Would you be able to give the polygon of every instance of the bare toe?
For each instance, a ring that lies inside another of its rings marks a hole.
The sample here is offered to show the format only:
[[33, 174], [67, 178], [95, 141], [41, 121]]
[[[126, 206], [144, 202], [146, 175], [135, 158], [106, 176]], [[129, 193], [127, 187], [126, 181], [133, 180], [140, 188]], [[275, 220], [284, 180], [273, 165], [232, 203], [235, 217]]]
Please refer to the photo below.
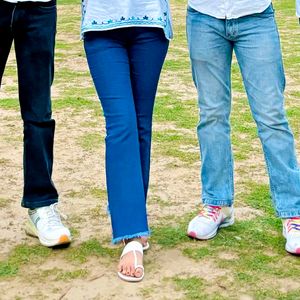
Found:
[[129, 276], [130, 276], [131, 273], [130, 266], [126, 266], [126, 275]]
[[135, 271], [134, 276], [138, 278], [142, 277], [143, 273], [143, 272], [142, 268], [137, 268]]
[[130, 276], [134, 277], [135, 275], [135, 270], [133, 266], [130, 267], [131, 274], [130, 272]]

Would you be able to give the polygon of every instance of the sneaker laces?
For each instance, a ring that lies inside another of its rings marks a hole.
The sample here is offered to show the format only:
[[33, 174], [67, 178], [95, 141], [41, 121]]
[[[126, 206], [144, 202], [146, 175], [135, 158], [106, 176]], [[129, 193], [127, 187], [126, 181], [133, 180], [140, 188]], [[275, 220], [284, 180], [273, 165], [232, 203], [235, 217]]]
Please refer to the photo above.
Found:
[[300, 217], [295, 217], [288, 219], [288, 220], [286, 224], [288, 232], [293, 231], [295, 231], [300, 234]]
[[57, 207], [58, 203], [53, 203], [55, 204], [51, 204], [46, 210], [47, 219], [49, 226], [54, 227], [61, 226], [61, 217], [66, 220], [67, 219], [66, 215], [63, 214]]
[[199, 213], [200, 218], [201, 217], [204, 217], [211, 220], [212, 218], [215, 223], [220, 213], [221, 209], [221, 207], [219, 206], [204, 205], [201, 209]]

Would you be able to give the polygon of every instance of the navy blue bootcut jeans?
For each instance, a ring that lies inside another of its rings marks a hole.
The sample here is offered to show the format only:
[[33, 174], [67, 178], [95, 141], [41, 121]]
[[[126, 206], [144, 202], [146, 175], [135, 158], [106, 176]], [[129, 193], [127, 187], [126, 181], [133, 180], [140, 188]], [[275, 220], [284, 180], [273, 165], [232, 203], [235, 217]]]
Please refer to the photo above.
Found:
[[54, 51], [57, 13], [56, 10], [56, 0], [52, 0], [49, 2], [33, 2], [11, 3], [0, 0], [0, 85], [9, 53], [13, 42], [15, 50], [17, 63], [19, 88], [19, 99], [21, 111], [21, 115], [24, 123], [24, 155], [23, 159], [24, 169], [24, 189], [22, 201], [22, 206], [28, 208], [36, 208], [50, 205], [58, 201], [58, 193], [52, 181], [53, 149], [55, 125], [55, 121], [51, 118], [51, 106], [50, 89], [53, 81], [54, 65]]

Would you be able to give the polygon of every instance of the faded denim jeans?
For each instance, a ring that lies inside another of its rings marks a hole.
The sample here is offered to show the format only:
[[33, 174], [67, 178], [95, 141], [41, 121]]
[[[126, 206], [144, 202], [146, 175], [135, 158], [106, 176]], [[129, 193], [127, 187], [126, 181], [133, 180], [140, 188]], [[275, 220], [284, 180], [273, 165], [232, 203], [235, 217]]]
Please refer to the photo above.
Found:
[[300, 174], [295, 152], [294, 139], [286, 118], [284, 107], [284, 99], [285, 79], [279, 37], [272, 4], [264, 12], [242, 17], [235, 19], [218, 19], [201, 13], [189, 7], [187, 15], [187, 32], [193, 77], [199, 96], [200, 119], [197, 130], [201, 152], [202, 165], [201, 169], [202, 189], [202, 203], [213, 205], [228, 206], [233, 204], [234, 193], [233, 174], [233, 159], [230, 136], [231, 84], [231, 69], [232, 55], [234, 50], [239, 64], [253, 117], [257, 125], [258, 134], [262, 144], [269, 176], [272, 197], [278, 216], [284, 218], [300, 216]]

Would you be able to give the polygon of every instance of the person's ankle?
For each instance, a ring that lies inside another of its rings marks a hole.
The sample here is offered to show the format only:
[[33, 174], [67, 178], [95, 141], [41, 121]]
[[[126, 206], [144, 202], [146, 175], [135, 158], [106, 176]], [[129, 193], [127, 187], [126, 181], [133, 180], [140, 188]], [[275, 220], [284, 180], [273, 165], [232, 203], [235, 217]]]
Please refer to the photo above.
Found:
[[124, 244], [125, 245], [129, 243], [129, 242], [136, 241], [140, 243], [144, 246], [146, 245], [148, 241], [148, 237], [144, 236], [140, 237], [138, 237], [127, 239], [125, 239], [123, 240]]

